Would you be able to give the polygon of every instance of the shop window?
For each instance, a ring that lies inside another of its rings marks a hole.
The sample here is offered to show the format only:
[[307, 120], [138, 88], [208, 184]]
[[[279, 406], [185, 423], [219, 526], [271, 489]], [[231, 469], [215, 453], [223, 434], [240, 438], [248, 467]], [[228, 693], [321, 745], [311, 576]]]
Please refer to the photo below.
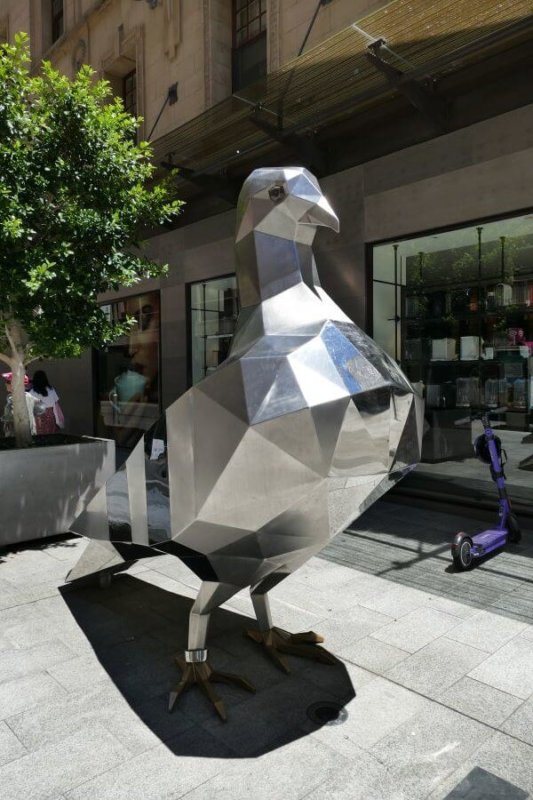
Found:
[[190, 344], [190, 383], [195, 384], [216, 369], [227, 357], [234, 332], [238, 314], [238, 301], [236, 276], [230, 276], [196, 283], [190, 284], [190, 303], [189, 312], [191, 337]]
[[143, 433], [149, 429], [161, 414], [160, 399], [160, 297], [158, 291], [126, 298], [101, 307], [111, 321], [121, 321], [133, 317], [135, 323], [129, 334], [112, 343], [105, 350], [97, 352], [97, 392], [96, 429], [97, 435], [114, 439], [121, 447], [133, 447]]
[[473, 456], [472, 439], [478, 432], [478, 423], [460, 422], [469, 417], [471, 410], [481, 406], [490, 408], [508, 458], [506, 473], [515, 496], [532, 502], [533, 438], [529, 435], [533, 421], [533, 215], [487, 222], [373, 247], [373, 335], [377, 342], [399, 362], [409, 378], [425, 396], [428, 427], [424, 437], [422, 459], [418, 474], [445, 479], [448, 491], [453, 490], [453, 482], [471, 483], [472, 490], [492, 488], [489, 470], [485, 473]]
[[51, 4], [50, 8], [51, 14], [51, 41], [54, 42], [62, 36], [64, 29], [64, 15], [63, 0], [51, 0]]
[[266, 0], [234, 0], [233, 15], [233, 93], [260, 79], [266, 75], [266, 59], [267, 55], [266, 34]]

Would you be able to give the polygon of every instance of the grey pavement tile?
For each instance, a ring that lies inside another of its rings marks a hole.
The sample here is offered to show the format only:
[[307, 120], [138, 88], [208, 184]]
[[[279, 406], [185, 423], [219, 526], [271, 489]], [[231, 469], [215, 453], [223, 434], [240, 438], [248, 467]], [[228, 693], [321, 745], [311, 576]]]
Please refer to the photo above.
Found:
[[[337, 694], [339, 687], [339, 668], [332, 666], [314, 663], [307, 668], [303, 667], [303, 659], [302, 662], [302, 670], [300, 674], [302, 678], [331, 694]], [[376, 674], [348, 662], [342, 662], [342, 668], [346, 670], [354, 690], [357, 691], [371, 681], [377, 678]]]
[[52, 640], [30, 648], [5, 650], [0, 653], [0, 675], [3, 682], [44, 670], [51, 666], [73, 658], [74, 654], [60, 640]]
[[434, 704], [398, 727], [382, 739], [372, 748], [372, 752], [395, 779], [396, 783], [412, 798], [425, 798], [444, 779], [455, 769], [491, 735], [491, 729], [452, 710]]
[[458, 618], [431, 608], [420, 608], [403, 616], [398, 620], [384, 627], [373, 633], [372, 637], [403, 650], [415, 652], [443, 634], [450, 632], [452, 628], [458, 625]]
[[320, 621], [319, 625], [320, 633], [325, 639], [324, 646], [331, 650], [342, 649], [354, 642], [359, 640], [387, 625], [393, 621], [392, 617], [370, 610], [359, 604], [349, 610]]
[[349, 678], [340, 679], [334, 695], [304, 679], [298, 674], [291, 674], [279, 683], [259, 692], [255, 695], [245, 694], [245, 701], [235, 706], [227, 704], [228, 721], [223, 723], [211, 713], [210, 718], [203, 723], [203, 728], [241, 757], [249, 757], [263, 753], [273, 748], [282, 737], [287, 742], [301, 738], [309, 727], [310, 723], [306, 713], [309, 706], [315, 702], [324, 701], [345, 703], [353, 693]]
[[497, 727], [515, 711], [522, 702], [519, 698], [467, 677], [464, 677], [440, 695], [438, 700], [447, 706], [493, 727]]
[[0, 722], [0, 767], [9, 762], [19, 758], [26, 754], [26, 749], [5, 722]]
[[[482, 769], [507, 782], [516, 789], [520, 789], [528, 795], [533, 794], [533, 748], [502, 733], [495, 733], [488, 739], [480, 743], [478, 748], [474, 753], [468, 754], [462, 764], [450, 775], [441, 782], [428, 797], [428, 800], [446, 800], [456, 788], [476, 767]], [[512, 800], [504, 795], [500, 800]], [[479, 800], [493, 800], [490, 796]], [[475, 794], [473, 800], [478, 799]]]
[[160, 745], [111, 769], [98, 777], [87, 781], [66, 793], [67, 800], [176, 800], [206, 782], [212, 777], [228, 767], [231, 750], [200, 729], [193, 732], [187, 730], [166, 745]]
[[487, 657], [486, 653], [463, 644], [441, 637], [394, 666], [385, 673], [386, 677], [427, 696], [435, 698], [466, 674]]
[[410, 654], [406, 651], [389, 645], [369, 636], [347, 647], [340, 648], [338, 656], [368, 670], [372, 671], [379, 674], [383, 674], [388, 671], [391, 667], [408, 658]]
[[533, 746], [533, 700], [529, 700], [521, 705], [501, 726], [501, 730]]
[[487, 652], [492, 653], [501, 647], [527, 627], [526, 623], [517, 621], [501, 615], [487, 611], [483, 611], [473, 615], [467, 620], [453, 629], [446, 635], [450, 638]]
[[294, 606], [312, 613], [318, 618], [327, 617], [329, 614], [343, 612], [357, 604], [358, 597], [349, 591], [349, 584], [338, 587], [332, 586], [322, 587], [318, 575], [316, 582], [310, 587], [306, 586], [300, 582], [293, 580], [292, 576], [275, 587], [273, 591], [269, 593], [270, 600]]
[[533, 625], [529, 624], [528, 624], [524, 630], [522, 631], [520, 635], [525, 638], [533, 640]]
[[430, 600], [432, 596], [429, 592], [425, 592], [398, 584], [392, 584], [384, 581], [381, 591], [377, 592], [374, 596], [362, 600], [360, 604], [370, 609], [387, 615], [397, 619], [419, 608], [426, 606]]
[[424, 710], [432, 708], [433, 704], [426, 699], [402, 687], [379, 677], [358, 689], [356, 696], [345, 706], [349, 716], [342, 724], [326, 726], [316, 729], [312, 736], [349, 758], [354, 746], [368, 750], [377, 742], [407, 720]]
[[2, 786], [2, 800], [46, 800], [66, 791], [92, 776], [99, 775], [130, 756], [129, 752], [107, 731], [100, 725], [93, 726], [80, 730], [71, 736], [63, 738], [7, 764], [0, 768], [0, 786]]
[[68, 661], [47, 668], [47, 671], [55, 680], [69, 692], [73, 692], [91, 687], [102, 681], [109, 680], [109, 674], [102, 665], [88, 643], [89, 652], [86, 655], [73, 658]]
[[88, 541], [82, 537], [74, 536], [49, 543], [44, 547], [43, 552], [48, 556], [58, 561], [63, 562], [75, 563], [85, 549]]
[[250, 800], [297, 800], [306, 795], [325, 780], [328, 784], [340, 770], [346, 769], [349, 765], [349, 761], [337, 752], [316, 741], [306, 738], [280, 747], [254, 760], [252, 769], [247, 761], [233, 762], [223, 771], [187, 795], [187, 800]]
[[502, 779], [487, 770], [475, 767], [446, 796], [445, 800], [527, 800], [529, 794], [509, 782]]
[[465, 604], [452, 599], [446, 596], [440, 596], [436, 595], [428, 600], [428, 607], [444, 612], [444, 613], [464, 619], [469, 618], [474, 613], [471, 605]]
[[45, 673], [35, 673], [28, 676], [0, 683], [0, 719], [4, 719], [44, 702], [48, 702], [65, 696], [66, 692], [62, 686], [49, 675]]
[[350, 767], [329, 777], [314, 790], [304, 796], [306, 800], [414, 800], [411, 796], [405, 793], [386, 769], [373, 754], [359, 748], [354, 745], [349, 753]]
[[101, 725], [115, 737], [130, 753], [137, 754], [159, 744], [159, 739], [139, 718], [112, 684], [97, 686], [75, 694], [65, 694], [59, 698], [52, 698], [27, 711], [8, 718], [7, 722], [9, 726], [28, 750], [35, 750], [93, 724]]
[[522, 637], [518, 636], [499, 649], [496, 653], [492, 654], [481, 664], [469, 672], [470, 677], [483, 682], [523, 699], [528, 699], [533, 693], [533, 641]]

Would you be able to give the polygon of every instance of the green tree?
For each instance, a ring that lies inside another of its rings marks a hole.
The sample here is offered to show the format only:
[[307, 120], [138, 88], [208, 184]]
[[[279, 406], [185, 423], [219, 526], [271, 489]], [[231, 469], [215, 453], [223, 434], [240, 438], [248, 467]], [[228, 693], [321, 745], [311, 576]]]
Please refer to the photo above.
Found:
[[182, 204], [174, 196], [172, 176], [161, 182], [149, 183], [154, 171], [149, 143], [134, 144], [134, 136], [139, 122], [124, 110], [121, 100], [113, 98], [107, 81], [95, 81], [93, 69], [85, 65], [72, 81], [44, 62], [40, 75], [32, 76], [29, 71], [29, 48], [27, 35], [19, 34], [14, 43], [0, 46], [0, 359], [12, 372], [14, 427], [17, 447], [31, 444], [30, 426], [24, 394], [24, 372], [29, 363], [40, 357], [77, 357], [87, 346], [102, 346], [128, 330], [132, 321], [113, 325], [98, 306], [97, 295], [103, 291], [131, 285], [146, 277], [163, 274], [167, 266], [154, 263], [141, 254], [140, 232], [173, 218]]

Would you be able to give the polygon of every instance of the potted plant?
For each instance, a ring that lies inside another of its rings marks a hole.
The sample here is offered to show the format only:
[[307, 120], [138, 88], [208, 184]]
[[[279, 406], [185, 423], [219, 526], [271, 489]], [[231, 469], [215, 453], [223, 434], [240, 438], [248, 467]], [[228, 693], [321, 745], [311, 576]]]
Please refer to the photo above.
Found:
[[[138, 121], [126, 112], [105, 81], [95, 81], [93, 69], [84, 65], [73, 81], [62, 75], [48, 63], [43, 63], [40, 75], [30, 75], [28, 37], [20, 33], [13, 44], [0, 45], [0, 273], [2, 290], [0, 294], [0, 361], [12, 374], [14, 448], [28, 450], [34, 462], [37, 442], [32, 439], [24, 388], [24, 374], [29, 363], [43, 357], [77, 357], [89, 346], [101, 347], [130, 329], [131, 320], [113, 324], [98, 306], [98, 295], [108, 289], [131, 285], [145, 277], [160, 275], [167, 268], [143, 257], [139, 239], [141, 231], [169, 220], [178, 212], [181, 204], [174, 196], [172, 175], [162, 182], [147, 185], [154, 172], [148, 142], [135, 143]], [[31, 480], [25, 470], [26, 491]]]

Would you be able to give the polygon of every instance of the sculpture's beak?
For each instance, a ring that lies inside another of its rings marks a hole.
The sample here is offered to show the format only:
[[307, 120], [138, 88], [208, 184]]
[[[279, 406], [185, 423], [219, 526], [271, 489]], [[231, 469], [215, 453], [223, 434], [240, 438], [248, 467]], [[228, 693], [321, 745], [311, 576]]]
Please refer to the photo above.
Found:
[[338, 233], [340, 228], [338, 218], [334, 212], [326, 198], [322, 196], [318, 202], [311, 210], [307, 212], [301, 220], [302, 224], [311, 224], [328, 227]]

